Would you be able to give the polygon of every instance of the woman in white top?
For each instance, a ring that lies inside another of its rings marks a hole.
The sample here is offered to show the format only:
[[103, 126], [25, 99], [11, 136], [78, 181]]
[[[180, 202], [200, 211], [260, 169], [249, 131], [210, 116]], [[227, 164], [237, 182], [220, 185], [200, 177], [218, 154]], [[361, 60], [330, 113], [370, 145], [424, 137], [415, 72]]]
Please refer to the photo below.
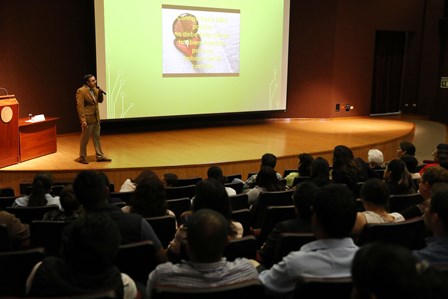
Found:
[[388, 213], [386, 209], [389, 199], [389, 191], [387, 185], [383, 180], [377, 178], [373, 178], [366, 181], [361, 189], [360, 194], [365, 211], [358, 212], [356, 222], [352, 232], [354, 235], [358, 235], [366, 224], [371, 223], [381, 223], [400, 222], [405, 220], [403, 216], [399, 213]]
[[61, 210], [61, 204], [58, 196], [53, 197], [50, 193], [53, 182], [51, 173], [46, 172], [42, 172], [36, 174], [33, 180], [31, 194], [24, 196], [16, 198], [16, 199], [13, 205], [14, 206], [34, 207], [50, 205], [58, 205]]

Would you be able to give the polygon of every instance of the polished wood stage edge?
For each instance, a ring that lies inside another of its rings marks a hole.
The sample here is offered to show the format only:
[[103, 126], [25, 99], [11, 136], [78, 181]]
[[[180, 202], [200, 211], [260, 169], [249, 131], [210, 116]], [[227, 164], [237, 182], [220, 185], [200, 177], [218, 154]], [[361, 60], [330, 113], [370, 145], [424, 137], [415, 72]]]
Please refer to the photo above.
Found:
[[23, 181], [31, 181], [36, 172], [45, 170], [53, 172], [56, 180], [71, 180], [79, 171], [87, 169], [104, 171], [118, 188], [126, 178], [134, 178], [143, 169], [150, 169], [161, 175], [166, 172], [175, 172], [180, 178], [197, 176], [206, 177], [206, 170], [212, 165], [220, 165], [226, 175], [241, 173], [245, 178], [248, 172], [258, 171], [260, 158], [266, 151], [275, 154], [278, 158], [276, 170], [282, 173], [286, 169], [297, 168], [297, 155], [304, 152], [328, 159], [330, 163], [334, 146], [342, 144], [351, 147], [356, 156], [367, 159], [367, 151], [371, 148], [377, 148], [383, 151], [386, 161], [394, 158], [399, 142], [405, 140], [412, 141], [416, 127], [412, 122], [365, 117], [361, 118], [317, 119], [287, 119], [267, 120], [262, 123], [230, 126], [151, 132], [101, 135], [103, 152], [114, 161], [107, 163], [95, 161], [93, 143], [89, 140], [88, 151], [90, 164], [85, 165], [75, 162], [79, 152], [79, 134], [58, 135], [57, 140], [57, 152], [52, 154], [0, 169], [0, 187], [13, 186], [18, 193], [18, 182]]

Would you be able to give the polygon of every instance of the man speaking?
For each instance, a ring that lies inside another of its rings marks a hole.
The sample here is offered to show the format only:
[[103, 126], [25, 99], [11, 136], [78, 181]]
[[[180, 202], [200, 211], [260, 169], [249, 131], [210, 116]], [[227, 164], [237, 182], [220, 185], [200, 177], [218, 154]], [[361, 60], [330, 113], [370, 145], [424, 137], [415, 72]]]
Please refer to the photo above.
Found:
[[110, 162], [111, 160], [104, 155], [101, 149], [100, 136], [100, 120], [98, 104], [103, 102], [103, 95], [106, 94], [101, 88], [97, 86], [97, 82], [95, 76], [91, 74], [84, 75], [84, 85], [77, 89], [76, 95], [77, 111], [81, 123], [82, 131], [80, 142], [80, 152], [79, 157], [76, 161], [83, 164], [88, 164], [87, 155], [87, 146], [90, 136], [92, 136], [96, 154], [96, 161], [101, 162]]

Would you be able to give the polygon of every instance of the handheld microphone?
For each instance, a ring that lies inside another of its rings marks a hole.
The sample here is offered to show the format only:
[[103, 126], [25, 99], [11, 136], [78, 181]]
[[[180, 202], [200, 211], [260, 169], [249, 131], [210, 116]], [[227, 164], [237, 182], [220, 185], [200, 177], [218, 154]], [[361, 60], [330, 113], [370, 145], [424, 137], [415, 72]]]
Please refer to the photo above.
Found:
[[105, 91], [103, 90], [97, 85], [97, 87], [100, 91], [102, 94], [107, 95]]

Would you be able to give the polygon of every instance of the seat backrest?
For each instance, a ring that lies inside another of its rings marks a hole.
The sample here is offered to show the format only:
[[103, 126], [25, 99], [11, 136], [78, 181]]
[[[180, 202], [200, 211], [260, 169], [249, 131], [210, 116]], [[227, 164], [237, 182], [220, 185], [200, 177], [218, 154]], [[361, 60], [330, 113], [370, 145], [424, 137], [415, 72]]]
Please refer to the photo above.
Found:
[[182, 197], [184, 198], [170, 199], [167, 200], [168, 208], [170, 210], [176, 215], [177, 224], [180, 226], [182, 224], [181, 217], [182, 213], [187, 211], [191, 211], [192, 207], [191, 200], [189, 197]]
[[0, 252], [0, 294], [3, 296], [25, 296], [26, 290], [26, 281], [31, 271], [35, 265], [45, 257], [45, 252], [43, 248], [34, 248], [34, 249], [14, 251], [4, 252]]
[[59, 221], [55, 221], [33, 220], [30, 225], [30, 243], [31, 247], [43, 247], [47, 256], [60, 256], [60, 251], [62, 239], [62, 235], [64, 228], [71, 222]]
[[228, 183], [224, 183], [225, 187], [229, 187], [235, 190], [237, 194], [240, 194], [242, 192], [243, 186], [243, 182], [232, 182]]
[[166, 194], [166, 198], [169, 199], [174, 199], [186, 197], [190, 198], [194, 197], [195, 193], [196, 186], [194, 185], [186, 185], [188, 186], [170, 187], [165, 187]]
[[297, 176], [299, 177], [295, 177], [293, 182], [293, 186], [295, 186], [311, 178], [309, 177], [311, 176]]
[[233, 210], [230, 218], [234, 221], [241, 223], [241, 224], [243, 227], [243, 236], [249, 235], [251, 231], [250, 228], [250, 210], [246, 208], [247, 209]]
[[389, 200], [389, 212], [401, 212], [407, 208], [421, 203], [425, 200], [424, 199], [420, 193], [413, 193], [415, 194], [397, 195], [390, 195]]
[[171, 286], [156, 286], [152, 291], [152, 299], [191, 299], [195, 298], [199, 299], [206, 298], [220, 299], [239, 298], [254, 298], [261, 299], [265, 298], [265, 292], [264, 287], [259, 280], [251, 280], [224, 286], [205, 288], [186, 288]]
[[333, 277], [329, 278], [321, 277], [301, 277], [296, 285], [293, 298], [307, 299], [324, 298], [350, 298], [353, 286], [351, 277]]
[[162, 244], [162, 245], [166, 249], [171, 240], [172, 241], [175, 235], [177, 227], [176, 221], [176, 217], [171, 215], [163, 215], [165, 216], [151, 217], [145, 217], [145, 219], [151, 226]]
[[425, 246], [426, 230], [423, 218], [417, 217], [401, 222], [397, 222], [377, 224], [369, 223], [371, 224], [366, 224], [362, 230], [356, 243], [360, 246], [372, 242], [382, 242], [396, 244], [403, 246], [411, 250], [423, 248]]
[[203, 180], [202, 179], [201, 177], [192, 177], [190, 178], [178, 178], [176, 185], [176, 187], [187, 186], [191, 185], [195, 185], [199, 182]]
[[129, 244], [121, 245], [115, 263], [122, 273], [126, 273], [134, 280], [146, 284], [148, 277], [149, 273], [154, 269], [157, 263], [156, 260], [154, 247], [153, 242], [149, 240], [144, 240], [146, 241], [142, 241]]
[[0, 188], [0, 197], [14, 197], [15, 195], [15, 193], [14, 188], [10, 187], [2, 187], [4, 188]]
[[234, 174], [232, 175], [228, 175], [226, 176], [228, 184], [229, 182], [230, 184], [233, 180], [233, 179], [237, 178], [235, 179], [240, 179], [240, 180], [242, 179], [242, 175], [240, 174]]
[[268, 206], [282, 206], [293, 205], [293, 201], [292, 197], [294, 190], [288, 190], [284, 191], [261, 192], [258, 199], [252, 207], [251, 212], [251, 226], [254, 228], [260, 228], [265, 218], [266, 212]]
[[111, 192], [109, 193], [111, 198], [118, 198], [122, 200], [120, 201], [127, 203], [125, 204], [130, 204], [132, 198], [134, 194], [134, 192], [133, 191], [130, 191], [126, 192]]
[[300, 249], [303, 245], [315, 240], [316, 240], [314, 233], [281, 233], [277, 242], [272, 261], [273, 264], [277, 263], [282, 260], [282, 258], [289, 254], [292, 251], [296, 251]]
[[249, 207], [248, 198], [248, 194], [246, 193], [241, 193], [239, 194], [233, 195], [229, 197], [232, 210], [248, 209]]
[[7, 229], [6, 225], [2, 224], [0, 224], [0, 252], [8, 251], [12, 250], [12, 246], [11, 241], [9, 237], [8, 229]]
[[51, 190], [51, 192], [50, 192], [52, 196], [59, 196], [61, 192], [65, 186], [66, 185], [60, 184], [56, 185], [52, 185]]
[[19, 218], [22, 223], [26, 223], [29, 224], [34, 220], [42, 220], [44, 214], [50, 211], [59, 209], [59, 205], [45, 205], [47, 206], [31, 207], [7, 207], [5, 210], [10, 213], [14, 214], [17, 218]]
[[5, 209], [8, 207], [12, 206], [15, 201], [16, 197], [14, 196], [1, 196], [0, 199], [0, 209], [6, 210]]
[[224, 251], [223, 255], [228, 259], [226, 260], [232, 261], [237, 258], [241, 258], [256, 259], [256, 252], [258, 248], [255, 236], [249, 235], [238, 239], [234, 239], [230, 240]]
[[268, 206], [266, 212], [265, 219], [262, 224], [259, 236], [258, 234], [257, 240], [259, 247], [264, 243], [269, 235], [277, 224], [282, 221], [292, 219], [296, 217], [295, 209], [294, 205], [289, 205], [287, 206]]
[[294, 172], [298, 172], [298, 169], [285, 169], [283, 175], [283, 177], [285, 177], [289, 175], [289, 174]]

